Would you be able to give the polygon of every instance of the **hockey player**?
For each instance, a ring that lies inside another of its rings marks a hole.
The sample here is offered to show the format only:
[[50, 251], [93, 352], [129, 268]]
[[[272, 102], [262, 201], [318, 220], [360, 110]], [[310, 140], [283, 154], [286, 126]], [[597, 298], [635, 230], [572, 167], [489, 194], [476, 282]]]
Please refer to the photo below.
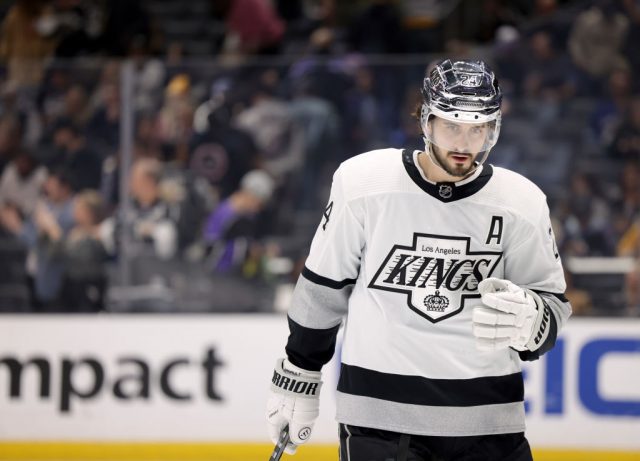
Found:
[[554, 346], [558, 332], [570, 315], [561, 261], [556, 249], [545, 196], [533, 183], [513, 172], [484, 162], [499, 136], [501, 92], [493, 72], [482, 61], [444, 61], [436, 65], [423, 81], [420, 121], [425, 139], [425, 151], [375, 150], [345, 161], [335, 172], [329, 202], [314, 238], [305, 267], [297, 283], [288, 317], [290, 331], [285, 358], [276, 361], [267, 408], [268, 427], [273, 441], [286, 424], [290, 432], [289, 454], [308, 440], [318, 414], [322, 367], [333, 355], [338, 329], [346, 314], [341, 370], [336, 396], [341, 460], [532, 460], [525, 432], [521, 360], [535, 360]]

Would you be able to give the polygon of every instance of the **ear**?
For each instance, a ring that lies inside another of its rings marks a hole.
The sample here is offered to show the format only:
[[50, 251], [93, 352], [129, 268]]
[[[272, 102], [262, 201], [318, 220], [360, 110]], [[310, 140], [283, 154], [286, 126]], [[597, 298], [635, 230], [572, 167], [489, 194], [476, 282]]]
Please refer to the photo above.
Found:
[[433, 130], [433, 118], [431, 118], [426, 124], [425, 130], [430, 138], [431, 136], [432, 138]]

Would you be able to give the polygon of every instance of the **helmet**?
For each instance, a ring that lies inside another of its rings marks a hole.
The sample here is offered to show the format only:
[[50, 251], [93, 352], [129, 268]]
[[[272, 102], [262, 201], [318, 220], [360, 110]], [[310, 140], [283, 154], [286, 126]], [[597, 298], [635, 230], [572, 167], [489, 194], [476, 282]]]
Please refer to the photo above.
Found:
[[437, 64], [424, 79], [421, 91], [423, 98], [420, 120], [428, 153], [430, 144], [435, 144], [446, 150], [455, 151], [457, 141], [451, 140], [435, 139], [429, 126], [430, 121], [436, 117], [460, 124], [468, 124], [481, 125], [483, 129], [482, 140], [479, 149], [480, 154], [476, 161], [479, 166], [486, 158], [489, 151], [497, 142], [501, 123], [501, 111], [500, 107], [502, 96], [497, 80], [492, 70], [484, 62], [467, 60], [459, 61], [452, 61], [447, 59]]

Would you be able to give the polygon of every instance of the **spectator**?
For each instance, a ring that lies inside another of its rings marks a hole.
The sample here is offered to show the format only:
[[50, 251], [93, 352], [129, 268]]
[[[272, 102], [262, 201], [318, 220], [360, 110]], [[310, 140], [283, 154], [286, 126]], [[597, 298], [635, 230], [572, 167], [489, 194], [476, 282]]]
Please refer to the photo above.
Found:
[[631, 97], [632, 91], [632, 78], [631, 73], [627, 70], [619, 69], [611, 72], [608, 79], [607, 90], [605, 96], [599, 100], [590, 118], [591, 127], [599, 146], [605, 147], [611, 145], [616, 132], [626, 115]]
[[56, 57], [69, 58], [91, 54], [97, 51], [99, 44], [99, 39], [103, 31], [104, 21], [104, 12], [99, 2], [78, 0], [58, 0], [54, 2], [55, 9], [50, 10], [46, 18], [52, 34], [59, 38], [55, 52]]
[[572, 315], [579, 315], [579, 316], [592, 314], [593, 310], [593, 302], [589, 293], [589, 292], [583, 289], [576, 287], [573, 281], [573, 275], [569, 271], [565, 269], [564, 274], [566, 280], [567, 286], [565, 293], [565, 295], [571, 304], [572, 308]]
[[136, 161], [132, 166], [129, 178], [129, 189], [134, 203], [130, 210], [119, 210], [116, 216], [105, 221], [102, 227], [102, 234], [106, 249], [112, 254], [116, 254], [118, 250], [118, 232], [126, 233], [133, 244], [132, 253], [126, 256], [130, 258], [146, 255], [165, 260], [172, 259], [176, 254], [178, 243], [178, 236], [174, 217], [171, 209], [161, 196], [160, 182], [162, 177], [162, 164], [156, 159], [143, 158]]
[[223, 46], [223, 53], [244, 55], [253, 54], [271, 54], [277, 52], [284, 34], [284, 25], [268, 0], [214, 0], [212, 7], [215, 15], [224, 19], [227, 31]]
[[165, 91], [165, 96], [164, 103], [161, 109], [158, 117], [156, 129], [159, 137], [163, 144], [166, 152], [167, 160], [176, 160], [181, 164], [185, 164], [188, 157], [188, 143], [192, 133], [193, 120], [195, 108], [191, 100], [191, 85], [190, 78], [185, 74], [181, 74], [174, 77], [169, 83]]
[[63, 230], [55, 219], [43, 219], [42, 224], [42, 229], [49, 243], [49, 252], [53, 258], [60, 260], [64, 266], [64, 273], [61, 297], [61, 304], [66, 311], [77, 312], [94, 312], [104, 309], [104, 297], [106, 286], [106, 276], [105, 263], [107, 259], [107, 254], [99, 235], [99, 226], [103, 219], [105, 210], [103, 200], [97, 192], [89, 190], [78, 194], [74, 200], [73, 211], [75, 225], [65, 236]]
[[39, 87], [37, 98], [38, 109], [46, 127], [50, 127], [58, 118], [63, 116], [65, 109], [65, 101], [67, 93], [73, 85], [71, 73], [73, 71], [65, 65], [55, 61], [48, 66], [43, 80]]
[[544, 31], [548, 33], [553, 37], [553, 41], [563, 50], [567, 48], [567, 44], [571, 30], [577, 13], [576, 8], [562, 1], [554, 0], [535, 0], [531, 2], [508, 2], [508, 7], [514, 15], [514, 23], [524, 35], [529, 35], [537, 31]]
[[591, 8], [579, 14], [576, 18], [569, 39], [569, 50], [574, 63], [583, 72], [584, 80], [583, 89], [585, 94], [590, 95], [601, 93], [601, 82], [615, 69], [628, 66], [627, 60], [622, 54], [622, 49], [629, 26], [629, 19], [617, 10], [615, 0], [598, 0]]
[[640, 258], [637, 258], [634, 269], [625, 276], [625, 298], [627, 309], [627, 314], [636, 317], [640, 317]]
[[30, 216], [36, 204], [42, 188], [47, 176], [46, 168], [39, 166], [29, 151], [25, 149], [20, 149], [17, 155], [14, 159], [3, 172], [0, 181], [0, 207], [9, 206], [15, 207], [22, 217]]
[[513, 26], [504, 25], [497, 29], [496, 36], [493, 46], [493, 56], [495, 67], [502, 77], [500, 83], [505, 93], [511, 95], [515, 94], [520, 95], [522, 82], [524, 81], [524, 71], [526, 58], [522, 49], [527, 45], [521, 38], [520, 32]]
[[622, 167], [620, 180], [621, 204], [621, 209], [623, 214], [630, 219], [634, 219], [639, 212], [640, 214], [640, 164], [637, 162], [626, 162]]
[[624, 49], [624, 54], [628, 59], [634, 74], [640, 73], [640, 55], [637, 51], [637, 44], [640, 43], [640, 4], [635, 0], [622, 0], [621, 2], [626, 13], [630, 21], [629, 33], [627, 34], [626, 43]]
[[150, 37], [150, 20], [142, 4], [142, 0], [111, 0], [105, 2], [106, 8], [106, 19], [100, 47], [104, 51], [107, 56], [125, 56], [130, 49], [130, 45], [135, 37], [141, 36], [146, 37]]
[[640, 316], [640, 213], [631, 225], [620, 239], [617, 248], [617, 255], [623, 257], [631, 257], [635, 259], [635, 264], [632, 270], [625, 275], [625, 284], [624, 289], [625, 299], [628, 315]]
[[[98, 93], [95, 110], [87, 126], [87, 135], [92, 139], [92, 143], [97, 150], [109, 154], [116, 150], [119, 144], [120, 114], [121, 109], [120, 105], [120, 89], [117, 83], [111, 83], [107, 81], [98, 86], [97, 93]], [[117, 68], [113, 66], [111, 72], [117, 72]], [[107, 80], [112, 77], [106, 76]]]
[[618, 243], [616, 251], [617, 255], [621, 257], [640, 257], [640, 220], [637, 220], [632, 223], [626, 231], [621, 237]]
[[52, 220], [56, 222], [62, 236], [65, 237], [73, 225], [73, 195], [70, 178], [65, 170], [58, 169], [50, 173], [44, 185], [45, 196], [44, 200], [39, 201], [31, 218], [23, 219], [14, 207], [4, 207], [0, 213], [0, 219], [4, 227], [19, 238], [26, 246], [29, 253], [26, 261], [31, 299], [31, 305], [38, 311], [49, 311], [58, 309], [60, 300], [64, 270], [64, 265], [50, 253], [48, 234], [44, 231], [50, 227]]
[[19, 124], [16, 118], [11, 116], [5, 116], [0, 119], [0, 173], [4, 170], [5, 166], [9, 164], [12, 160], [20, 143], [21, 133]]
[[75, 125], [79, 127], [84, 127], [87, 123], [91, 115], [90, 109], [88, 103], [89, 101], [86, 89], [81, 85], [73, 85], [66, 93], [64, 99], [64, 107], [60, 118], [64, 118], [70, 120]]
[[198, 111], [205, 113], [202, 117], [206, 120], [196, 133], [191, 141], [189, 168], [198, 176], [205, 177], [216, 191], [221, 199], [226, 198], [238, 188], [242, 177], [256, 165], [258, 158], [258, 150], [252, 137], [244, 131], [231, 126], [231, 109], [229, 104], [223, 101], [209, 100]]
[[89, 98], [86, 88], [79, 84], [75, 84], [71, 81], [71, 77], [66, 70], [60, 69], [51, 69], [46, 82], [41, 86], [38, 100], [41, 116], [45, 126], [49, 131], [55, 127], [59, 120], [67, 120], [80, 127], [85, 127], [91, 115], [91, 108], [89, 104]]
[[405, 33], [402, 27], [402, 19], [395, 1], [386, 0], [378, 0], [369, 3], [349, 24], [348, 39], [353, 49], [362, 53], [379, 54], [401, 53], [405, 51]]
[[629, 104], [626, 116], [617, 130], [614, 135], [610, 150], [612, 157], [620, 160], [634, 162], [640, 165], [640, 95], [634, 97]]
[[346, 106], [345, 123], [347, 127], [347, 138], [349, 155], [359, 152], [364, 152], [378, 148], [386, 141], [385, 132], [383, 125], [380, 103], [375, 94], [375, 76], [374, 71], [362, 63], [354, 69], [354, 86], [346, 93]]
[[152, 158], [161, 159], [162, 155], [162, 147], [160, 137], [156, 129], [156, 116], [150, 113], [143, 113], [137, 118], [134, 142], [134, 158]]
[[416, 85], [409, 85], [405, 90], [402, 100], [401, 112], [399, 128], [391, 134], [392, 144], [398, 146], [404, 146], [413, 150], [420, 149], [424, 147], [423, 133], [419, 125], [415, 123], [415, 114], [417, 109], [421, 107], [420, 88]]
[[134, 99], [133, 103], [135, 110], [146, 112], [157, 111], [160, 105], [163, 91], [163, 86], [167, 73], [164, 62], [159, 58], [150, 56], [150, 52], [147, 45], [142, 37], [137, 37], [135, 42], [131, 45], [130, 56], [134, 64], [134, 87], [133, 94]]
[[302, 173], [297, 177], [292, 178], [293, 197], [296, 209], [317, 211], [325, 197], [321, 188], [323, 170], [329, 165], [339, 161], [342, 156], [342, 146], [340, 142], [340, 119], [337, 111], [330, 102], [312, 93], [308, 87], [306, 85], [298, 87], [291, 103], [293, 117], [304, 131], [304, 161]]
[[302, 128], [295, 123], [290, 105], [285, 101], [276, 98], [271, 90], [263, 84], [257, 84], [253, 93], [250, 106], [238, 115], [236, 119], [237, 127], [244, 130], [252, 136], [260, 150], [262, 161], [262, 166], [280, 183], [300, 169], [303, 163], [304, 135]]
[[56, 39], [49, 35], [45, 18], [45, 13], [48, 7], [48, 2], [44, 0], [18, 0], [9, 10], [4, 20], [0, 37], [0, 58], [8, 65], [8, 82], [16, 87], [33, 90], [42, 81], [45, 58], [51, 56], [56, 46]]
[[247, 251], [251, 243], [259, 234], [260, 228], [256, 225], [258, 215], [270, 199], [274, 188], [274, 181], [265, 171], [257, 170], [252, 170], [243, 177], [239, 189], [219, 204], [209, 217], [206, 223], [204, 233], [204, 239], [209, 248], [210, 258], [211, 263], [216, 272], [226, 272], [236, 269], [244, 263]]
[[[147, 158], [159, 160], [163, 159], [163, 154], [162, 145], [157, 130], [157, 118], [154, 114], [146, 113], [140, 113], [136, 123], [136, 127], [134, 136], [133, 157], [134, 161], [138, 159]], [[119, 198], [119, 180], [120, 176], [119, 163], [119, 156], [116, 151], [105, 159], [102, 165], [102, 172], [100, 193], [107, 202], [109, 208], [113, 208], [117, 205]]]
[[562, 250], [563, 254], [578, 256], [603, 256], [612, 254], [613, 250], [609, 245], [608, 239], [610, 220], [609, 211], [607, 205], [596, 192], [592, 178], [582, 173], [575, 173], [571, 180], [571, 185], [566, 203], [563, 233], [565, 237]]
[[335, 31], [327, 27], [321, 27], [311, 34], [306, 54], [291, 66], [288, 77], [294, 94], [302, 92], [325, 100], [333, 104], [335, 109], [339, 114], [344, 113], [346, 92], [353, 85], [350, 76], [345, 72], [344, 63], [340, 58], [335, 56], [337, 52], [336, 35]]
[[525, 78], [524, 85], [525, 96], [537, 101], [541, 99], [548, 103], [558, 104], [570, 98], [575, 93], [575, 85], [573, 79], [573, 68], [567, 56], [557, 52], [553, 44], [551, 35], [543, 30], [533, 34], [529, 40], [530, 53], [527, 58], [524, 65]]
[[60, 120], [54, 130], [53, 135], [53, 145], [55, 149], [55, 156], [51, 161], [54, 166], [58, 165], [64, 167], [70, 176], [72, 188], [76, 191], [87, 189], [99, 189], [100, 185], [102, 170], [102, 161], [98, 154], [91, 150], [90, 145], [79, 127], [66, 120]]

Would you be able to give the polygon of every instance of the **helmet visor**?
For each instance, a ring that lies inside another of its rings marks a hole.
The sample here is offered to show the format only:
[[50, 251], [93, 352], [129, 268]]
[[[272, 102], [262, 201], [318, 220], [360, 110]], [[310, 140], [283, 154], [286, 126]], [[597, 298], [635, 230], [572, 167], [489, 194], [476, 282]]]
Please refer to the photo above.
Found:
[[426, 141], [437, 147], [442, 151], [473, 155], [489, 151], [496, 143], [498, 138], [500, 126], [499, 118], [490, 121], [478, 122], [452, 120], [431, 113], [426, 118], [422, 120], [422, 128]]

